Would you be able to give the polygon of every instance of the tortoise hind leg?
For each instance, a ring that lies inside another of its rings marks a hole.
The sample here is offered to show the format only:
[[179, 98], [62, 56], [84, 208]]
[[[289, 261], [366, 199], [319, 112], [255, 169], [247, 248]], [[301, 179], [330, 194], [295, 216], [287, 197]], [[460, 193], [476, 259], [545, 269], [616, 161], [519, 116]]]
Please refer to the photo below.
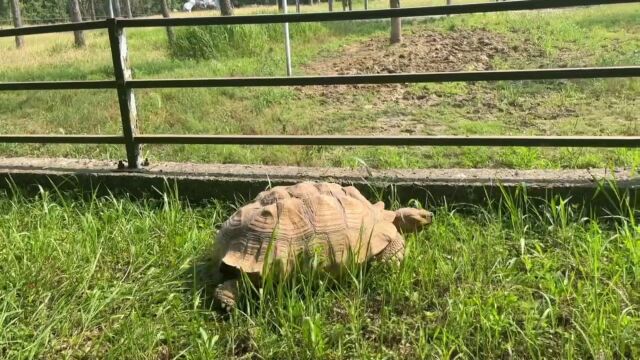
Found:
[[225, 281], [216, 287], [214, 294], [215, 299], [217, 300], [226, 311], [230, 311], [235, 307], [239, 292], [239, 279], [234, 279]]
[[375, 258], [376, 260], [386, 262], [386, 261], [399, 262], [403, 259], [405, 250], [405, 242], [403, 236], [398, 234]]

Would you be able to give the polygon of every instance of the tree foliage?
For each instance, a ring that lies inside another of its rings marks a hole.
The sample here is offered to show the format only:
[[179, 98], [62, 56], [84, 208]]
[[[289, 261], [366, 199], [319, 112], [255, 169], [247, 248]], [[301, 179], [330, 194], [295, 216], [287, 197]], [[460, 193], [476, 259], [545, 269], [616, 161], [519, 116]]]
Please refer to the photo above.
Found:
[[[53, 23], [67, 22], [71, 21], [68, 0], [20, 0], [23, 19], [26, 24]], [[130, 0], [133, 17], [162, 14], [161, 0]], [[101, 19], [109, 16], [108, 5], [108, 0], [94, 0], [96, 18]], [[280, 3], [280, 0], [228, 0], [235, 6], [240, 6], [254, 4], [263, 5]], [[10, 23], [11, 15], [10, 11], [9, 0], [0, 0], [0, 20], [6, 24]], [[82, 15], [84, 20], [90, 20], [92, 16], [91, 5], [91, 0], [79, 0]], [[170, 10], [179, 11], [187, 0], [166, 0]], [[126, 4], [124, 0], [119, 0], [123, 12], [122, 16], [125, 15]], [[294, 5], [296, 0], [288, 0], [289, 5]], [[302, 0], [300, 2], [307, 3], [306, 1]]]
[[[20, 0], [22, 13], [25, 23], [53, 23], [70, 21], [68, 0]], [[157, 0], [130, 0], [131, 4], [132, 12], [134, 16], [145, 16], [155, 14], [161, 14], [161, 2]], [[108, 17], [108, 0], [94, 0], [96, 15], [99, 18], [103, 18]], [[82, 15], [85, 20], [91, 18], [91, 0], [79, 0]], [[7, 19], [11, 18], [8, 0], [0, 0], [0, 19]], [[169, 7], [176, 10], [180, 9], [184, 1], [180, 0], [167, 0]], [[122, 9], [125, 9], [125, 2], [121, 0]]]

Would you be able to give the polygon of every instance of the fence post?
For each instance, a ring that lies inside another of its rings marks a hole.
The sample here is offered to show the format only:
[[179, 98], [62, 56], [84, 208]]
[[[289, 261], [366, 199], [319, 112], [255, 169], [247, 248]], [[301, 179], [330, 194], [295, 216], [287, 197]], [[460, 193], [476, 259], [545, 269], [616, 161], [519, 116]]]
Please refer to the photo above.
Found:
[[131, 72], [128, 66], [128, 51], [125, 32], [117, 23], [117, 19], [111, 17], [108, 21], [108, 28], [111, 51], [115, 78], [117, 83], [117, 92], [123, 130], [123, 134], [126, 142], [126, 149], [128, 165], [129, 169], [135, 169], [139, 168], [140, 162], [140, 145], [136, 143], [134, 137], [137, 133], [137, 117], [135, 97], [132, 90], [126, 86], [126, 81], [132, 79]]
[[[285, 52], [286, 70], [287, 76], [292, 76], [291, 50], [290, 40], [289, 23], [284, 23], [284, 32], [285, 48]], [[282, 0], [283, 8], [283, 13], [286, 14], [288, 13], [288, 9], [287, 0]]]

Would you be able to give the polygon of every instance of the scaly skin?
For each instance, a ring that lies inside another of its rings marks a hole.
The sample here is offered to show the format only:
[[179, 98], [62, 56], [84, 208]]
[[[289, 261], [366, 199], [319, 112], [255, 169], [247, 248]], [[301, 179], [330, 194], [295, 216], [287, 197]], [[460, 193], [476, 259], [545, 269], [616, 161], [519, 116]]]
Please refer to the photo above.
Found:
[[384, 262], [388, 261], [399, 262], [403, 260], [405, 248], [405, 243], [404, 239], [402, 235], [398, 234], [396, 238], [386, 246], [382, 252], [375, 257], [376, 260]]
[[375, 257], [377, 260], [384, 261], [388, 261], [401, 262], [404, 256], [405, 244], [404, 238], [401, 234], [419, 231], [421, 229], [425, 226], [431, 223], [433, 214], [423, 209], [409, 208], [402, 208], [396, 211], [396, 216], [394, 220], [394, 224], [398, 230], [399, 233], [397, 237], [385, 247], [383, 251]]
[[234, 279], [225, 281], [221, 284], [216, 287], [214, 295], [215, 298], [223, 308], [227, 311], [231, 311], [236, 305], [236, 301], [238, 297], [239, 287], [239, 279]]

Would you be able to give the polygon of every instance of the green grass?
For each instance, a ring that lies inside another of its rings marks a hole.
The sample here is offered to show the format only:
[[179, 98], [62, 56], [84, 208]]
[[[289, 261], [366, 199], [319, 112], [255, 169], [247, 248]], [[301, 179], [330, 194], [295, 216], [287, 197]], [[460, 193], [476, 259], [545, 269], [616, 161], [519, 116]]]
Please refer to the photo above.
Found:
[[[328, 102], [318, 95], [302, 95], [292, 88], [228, 89], [162, 89], [137, 91], [139, 127], [143, 133], [216, 134], [350, 134], [386, 133], [378, 125], [390, 118], [410, 128], [417, 124], [421, 130], [417, 134], [484, 135], [640, 135], [640, 81], [636, 79], [597, 79], [590, 80], [413, 85], [410, 90], [416, 94], [432, 94], [440, 99], [436, 105], [387, 102], [370, 107], [376, 96], [375, 89], [354, 91], [345, 103]], [[144, 154], [152, 161], [180, 161], [321, 166], [349, 166], [364, 161], [375, 168], [476, 167], [545, 168], [625, 167], [636, 168], [640, 165], [640, 151], [624, 149], [552, 149], [476, 148], [276, 147], [216, 146], [154, 146], [145, 147]], [[405, 31], [432, 30], [445, 34], [462, 29], [482, 29], [503, 35], [511, 46], [528, 41], [541, 55], [492, 59], [492, 66], [498, 69], [620, 65], [634, 65], [640, 62], [640, 6], [632, 4], [558, 11], [468, 15], [412, 23], [406, 22]], [[227, 47], [213, 41], [207, 48], [209, 61], [171, 57], [167, 47], [164, 29], [131, 29], [127, 33], [135, 78], [170, 78], [284, 75], [284, 53], [277, 27], [271, 27], [256, 39], [256, 27], [233, 32]], [[0, 94], [0, 133], [117, 134], [121, 131], [116, 97], [114, 91], [50, 91], [46, 92], [4, 92]], [[0, 81], [107, 79], [112, 77], [106, 32], [88, 32], [87, 50], [74, 50], [70, 33], [27, 37], [27, 49], [19, 51], [13, 49], [13, 38], [0, 39], [3, 61], [0, 71]], [[388, 24], [381, 22], [347, 23], [291, 24], [295, 74], [302, 74], [307, 64], [324, 62], [341, 52], [343, 48], [372, 38], [387, 36]], [[122, 147], [113, 146], [27, 145], [1, 145], [0, 156], [56, 156], [125, 159]]]
[[633, 209], [624, 195], [613, 201], [619, 209], [609, 216], [597, 216], [593, 211], [556, 197], [541, 204], [520, 193], [479, 207], [461, 204], [436, 207], [434, 223], [429, 229], [408, 238], [408, 253], [402, 265], [378, 264], [355, 271], [338, 283], [311, 281], [313, 273], [303, 273], [287, 283], [268, 286], [260, 297], [249, 298], [227, 319], [208, 307], [210, 287], [200, 285], [206, 274], [205, 256], [212, 245], [214, 230], [230, 213], [234, 205], [212, 201], [206, 206], [190, 206], [168, 193], [163, 200], [130, 200], [113, 196], [82, 198], [73, 193], [61, 194], [42, 191], [36, 198], [11, 193], [0, 197], [0, 320], [0, 358], [14, 359], [105, 358], [260, 358], [283, 359], [325, 358], [330, 359], [357, 358], [634, 358], [640, 356], [640, 229], [638, 209]]

